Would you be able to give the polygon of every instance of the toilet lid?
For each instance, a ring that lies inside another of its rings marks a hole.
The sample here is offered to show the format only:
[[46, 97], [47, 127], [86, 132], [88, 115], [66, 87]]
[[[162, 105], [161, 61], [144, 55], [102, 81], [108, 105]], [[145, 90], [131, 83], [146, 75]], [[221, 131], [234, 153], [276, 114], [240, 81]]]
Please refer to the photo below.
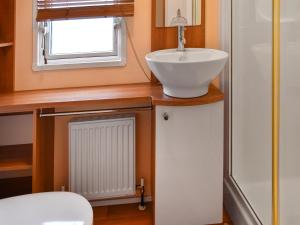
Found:
[[79, 195], [68, 192], [50, 192], [48, 193], [43, 193], [26, 195], [0, 200], [0, 225], [92, 225], [93, 215], [92, 207], [86, 199]]

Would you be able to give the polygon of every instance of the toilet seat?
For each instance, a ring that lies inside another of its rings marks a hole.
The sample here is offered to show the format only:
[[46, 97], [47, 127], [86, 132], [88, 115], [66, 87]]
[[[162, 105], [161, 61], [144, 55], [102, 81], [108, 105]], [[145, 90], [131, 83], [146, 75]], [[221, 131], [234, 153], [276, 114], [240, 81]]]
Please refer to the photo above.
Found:
[[92, 225], [93, 219], [93, 214], [92, 207], [86, 199], [79, 195], [68, 192], [50, 192], [48, 193], [43, 193], [33, 194], [9, 198], [0, 200], [0, 225]]

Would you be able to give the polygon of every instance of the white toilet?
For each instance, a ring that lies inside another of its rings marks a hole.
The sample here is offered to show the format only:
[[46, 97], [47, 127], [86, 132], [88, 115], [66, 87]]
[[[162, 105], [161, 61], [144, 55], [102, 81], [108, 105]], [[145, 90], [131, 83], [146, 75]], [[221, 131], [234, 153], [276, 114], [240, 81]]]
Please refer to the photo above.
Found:
[[93, 221], [93, 212], [91, 206], [87, 200], [78, 194], [67, 192], [50, 192], [44, 193], [32, 194], [0, 200], [0, 225], [92, 225]]

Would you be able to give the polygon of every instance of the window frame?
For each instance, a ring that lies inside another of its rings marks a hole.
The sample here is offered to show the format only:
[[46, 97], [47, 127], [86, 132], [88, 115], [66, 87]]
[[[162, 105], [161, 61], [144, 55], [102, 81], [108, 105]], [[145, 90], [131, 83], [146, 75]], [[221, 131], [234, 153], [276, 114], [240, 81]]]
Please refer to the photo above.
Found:
[[78, 58], [100, 57], [113, 56], [117, 56], [118, 54], [118, 28], [115, 26], [119, 26], [121, 22], [119, 18], [113, 18], [114, 20], [114, 33], [113, 48], [113, 52], [97, 52], [85, 53], [65, 54], [52, 54], [51, 51], [51, 43], [52, 43], [50, 38], [52, 35], [52, 21], [46, 22], [48, 27], [48, 32], [46, 36], [45, 34], [45, 53], [46, 59], [51, 60], [67, 59]]
[[[82, 53], [78, 54], [52, 55], [48, 52], [43, 50], [48, 49], [50, 52], [50, 48], [45, 47], [49, 41], [47, 39], [48, 33], [45, 39], [42, 32], [45, 22], [37, 22], [35, 18], [36, 18], [36, 4], [34, 4], [33, 17], [33, 63], [32, 67], [33, 71], [53, 70], [68, 69], [84, 68], [107, 67], [121, 67], [126, 65], [127, 61], [126, 57], [127, 53], [127, 49], [126, 40], [127, 42], [126, 27], [124, 18], [119, 17], [115, 18], [115, 23], [114, 48], [115, 52], [98, 52], [83, 54]], [[45, 60], [44, 53], [47, 56]], [[47, 64], [45, 63], [47, 60]]]

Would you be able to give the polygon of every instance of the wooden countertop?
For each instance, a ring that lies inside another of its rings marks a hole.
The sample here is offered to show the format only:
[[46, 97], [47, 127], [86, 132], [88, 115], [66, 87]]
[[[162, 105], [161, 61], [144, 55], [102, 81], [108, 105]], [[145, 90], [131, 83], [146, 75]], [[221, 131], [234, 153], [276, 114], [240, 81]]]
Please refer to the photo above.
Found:
[[152, 100], [152, 104], [154, 105], [175, 106], [186, 106], [201, 105], [208, 104], [220, 101], [224, 99], [224, 94], [217, 88], [213, 85], [210, 85], [208, 94], [204, 96], [199, 97], [195, 98], [184, 99], [180, 98], [176, 98], [170, 97], [164, 94], [161, 86], [157, 86], [152, 88], [152, 96], [151, 94]]
[[147, 106], [156, 105], [179, 106], [186, 106], [207, 104], [223, 100], [224, 96], [222, 92], [211, 84], [209, 91], [207, 95], [201, 97], [189, 99], [181, 99], [169, 97], [163, 94], [162, 87], [159, 85], [155, 85], [147, 83], [143, 83], [141, 84], [120, 85], [97, 87], [72, 88], [45, 90], [25, 91], [3, 94], [0, 95], [0, 113], [34, 111], [32, 110], [43, 108], [51, 108], [81, 106], [94, 104], [111, 102], [116, 104], [119, 102], [126, 102], [134, 104], [141, 104]]

